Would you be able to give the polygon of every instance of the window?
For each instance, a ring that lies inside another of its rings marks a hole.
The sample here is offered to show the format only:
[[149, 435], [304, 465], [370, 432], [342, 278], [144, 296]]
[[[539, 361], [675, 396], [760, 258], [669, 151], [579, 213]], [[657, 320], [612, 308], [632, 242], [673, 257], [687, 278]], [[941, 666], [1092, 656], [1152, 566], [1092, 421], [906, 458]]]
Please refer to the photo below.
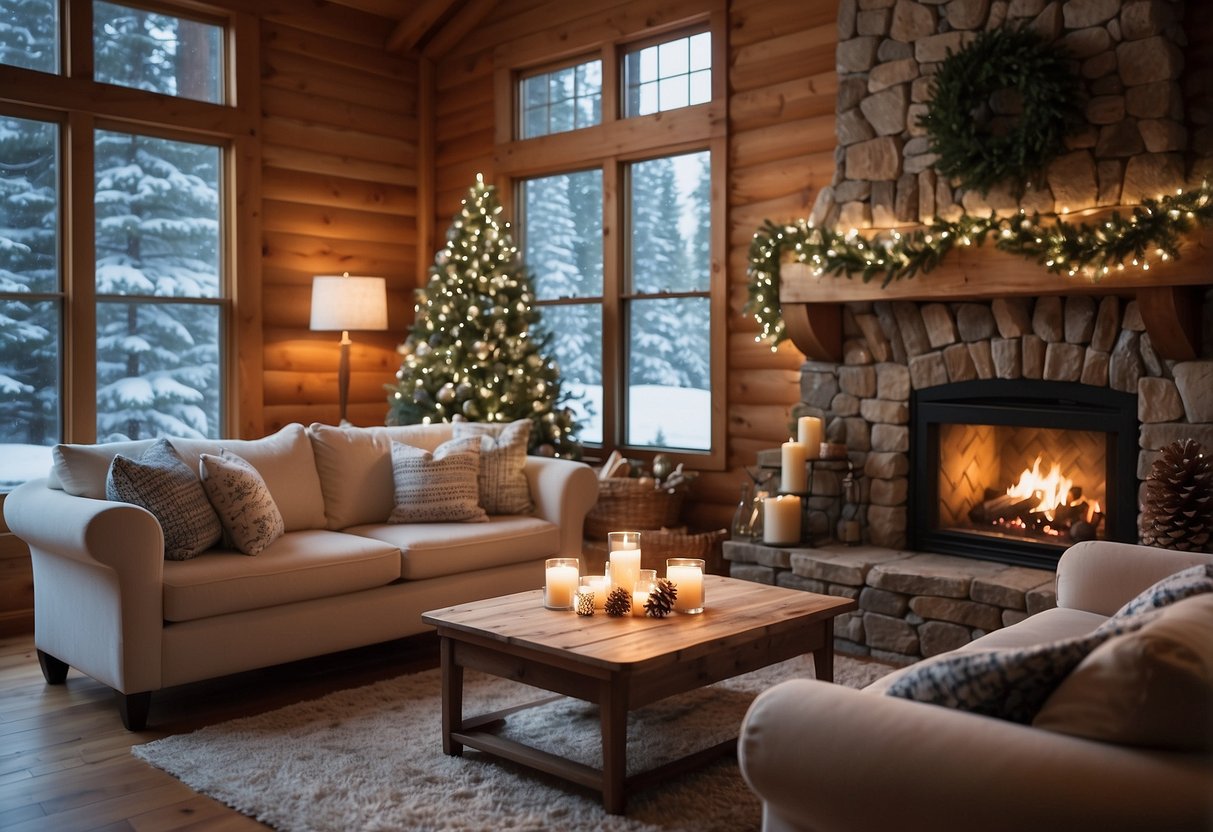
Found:
[[[218, 439], [231, 419], [228, 382], [232, 239], [236, 169], [233, 147], [247, 135], [239, 114], [225, 104], [229, 73], [223, 51], [229, 24], [221, 17], [204, 20], [95, 0], [82, 49], [91, 47], [91, 76], [67, 76], [65, 86], [48, 91], [32, 72], [60, 72], [57, 32], [81, 32], [69, 17], [80, 3], [0, 0], [0, 62], [16, 69], [3, 68], [7, 100], [0, 104], [0, 493], [50, 469], [50, 447], [60, 441], [85, 442], [170, 435]], [[97, 92], [97, 83], [132, 88], [118, 97]], [[179, 101], [166, 108], [166, 95]]]
[[[513, 188], [521, 255], [534, 281], [542, 328], [547, 331], [586, 444], [642, 456], [661, 449], [699, 465], [723, 465], [723, 391], [712, 375], [722, 376], [724, 287], [719, 267], [723, 243], [723, 206], [717, 185], [724, 177], [723, 85], [711, 79], [713, 17], [708, 26], [658, 39], [599, 44], [596, 58], [582, 57], [575, 67], [557, 65], [519, 73], [517, 109], [512, 116], [520, 136], [497, 154]], [[564, 101], [578, 91], [575, 69], [600, 62], [597, 121], [584, 125], [565, 119], [561, 134], [531, 146], [527, 138], [554, 133], [527, 129], [535, 108], [550, 104], [534, 81], [565, 74]]]
[[602, 63], [599, 59], [522, 78], [520, 85], [521, 115], [520, 137], [526, 139], [593, 126], [601, 123]]

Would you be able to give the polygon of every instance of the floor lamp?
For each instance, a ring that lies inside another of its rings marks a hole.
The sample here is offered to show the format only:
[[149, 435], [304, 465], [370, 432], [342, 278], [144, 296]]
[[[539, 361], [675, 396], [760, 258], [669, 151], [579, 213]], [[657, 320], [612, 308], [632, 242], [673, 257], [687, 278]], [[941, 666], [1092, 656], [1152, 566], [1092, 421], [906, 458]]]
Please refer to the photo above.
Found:
[[310, 329], [314, 331], [342, 331], [339, 376], [340, 425], [349, 425], [347, 414], [349, 379], [349, 352], [351, 341], [348, 334], [351, 330], [374, 331], [387, 329], [386, 283], [384, 278], [351, 276], [347, 273], [341, 276], [319, 275], [313, 278]]

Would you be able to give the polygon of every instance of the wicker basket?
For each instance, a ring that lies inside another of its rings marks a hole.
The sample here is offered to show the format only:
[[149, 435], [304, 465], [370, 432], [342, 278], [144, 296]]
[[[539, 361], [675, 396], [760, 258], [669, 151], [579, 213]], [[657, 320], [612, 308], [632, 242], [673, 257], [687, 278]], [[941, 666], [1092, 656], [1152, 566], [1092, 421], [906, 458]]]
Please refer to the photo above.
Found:
[[599, 481], [599, 494], [597, 503], [586, 516], [584, 535], [591, 539], [605, 540], [609, 531], [654, 529], [677, 525], [686, 490], [679, 488], [671, 492], [655, 488], [653, 479], [615, 477]]
[[661, 575], [665, 573], [665, 559], [675, 557], [702, 558], [705, 562], [706, 571], [712, 574], [726, 574], [723, 570], [722, 542], [730, 537], [726, 529], [688, 534], [685, 530], [676, 530], [661, 529], [643, 531], [641, 537], [643, 567], [657, 569]]

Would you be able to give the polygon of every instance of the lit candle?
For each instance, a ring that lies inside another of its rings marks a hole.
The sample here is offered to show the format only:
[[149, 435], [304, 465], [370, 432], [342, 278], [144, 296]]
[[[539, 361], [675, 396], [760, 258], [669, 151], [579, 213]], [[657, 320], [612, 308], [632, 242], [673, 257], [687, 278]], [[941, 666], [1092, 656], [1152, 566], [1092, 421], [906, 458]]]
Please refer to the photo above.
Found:
[[695, 558], [672, 558], [667, 560], [667, 579], [676, 586], [676, 594], [674, 605], [675, 612], [694, 614], [703, 612], [705, 604], [704, 577], [704, 560]]
[[609, 532], [608, 540], [611, 586], [624, 587], [630, 594], [634, 589], [639, 576], [642, 555], [639, 532]]
[[798, 419], [798, 442], [806, 447], [806, 459], [820, 459], [820, 445], [823, 439], [823, 424], [821, 418], [813, 416], [803, 416]]
[[564, 610], [573, 609], [575, 595], [578, 589], [579, 569], [577, 558], [550, 558], [545, 561], [545, 582], [544, 605], [550, 609]]
[[799, 542], [801, 529], [801, 500], [799, 496], [784, 495], [775, 497], [768, 497], [764, 502], [764, 526], [763, 543], [783, 545]]
[[609, 578], [605, 575], [580, 577], [580, 592], [593, 595], [593, 605], [595, 610], [604, 610], [606, 598], [610, 588]]
[[631, 615], [637, 617], [644, 617], [647, 613], [645, 606], [655, 585], [656, 579], [656, 569], [639, 570], [632, 595]]
[[807, 491], [807, 474], [806, 467], [807, 449], [804, 444], [794, 441], [789, 441], [782, 444], [781, 449], [781, 473], [780, 490], [787, 492], [803, 493]]

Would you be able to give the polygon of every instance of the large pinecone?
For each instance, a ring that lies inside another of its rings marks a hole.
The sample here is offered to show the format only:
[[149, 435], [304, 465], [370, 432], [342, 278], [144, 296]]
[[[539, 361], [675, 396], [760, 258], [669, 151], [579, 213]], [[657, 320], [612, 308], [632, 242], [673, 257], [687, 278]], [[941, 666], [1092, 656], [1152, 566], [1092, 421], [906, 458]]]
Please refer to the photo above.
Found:
[[656, 585], [645, 602], [645, 609], [648, 616], [655, 618], [663, 618], [672, 610], [677, 594], [676, 585], [667, 579], [659, 579]]
[[605, 603], [605, 612], [610, 616], [616, 617], [628, 615], [630, 613], [632, 600], [631, 595], [627, 590], [621, 587], [616, 587], [608, 593]]
[[1146, 496], [1142, 514], [1142, 541], [1148, 545], [1177, 550], [1202, 552], [1213, 551], [1210, 543], [1213, 538], [1213, 460], [1194, 439], [1175, 441], [1161, 450], [1161, 457], [1154, 462], [1146, 484]]

